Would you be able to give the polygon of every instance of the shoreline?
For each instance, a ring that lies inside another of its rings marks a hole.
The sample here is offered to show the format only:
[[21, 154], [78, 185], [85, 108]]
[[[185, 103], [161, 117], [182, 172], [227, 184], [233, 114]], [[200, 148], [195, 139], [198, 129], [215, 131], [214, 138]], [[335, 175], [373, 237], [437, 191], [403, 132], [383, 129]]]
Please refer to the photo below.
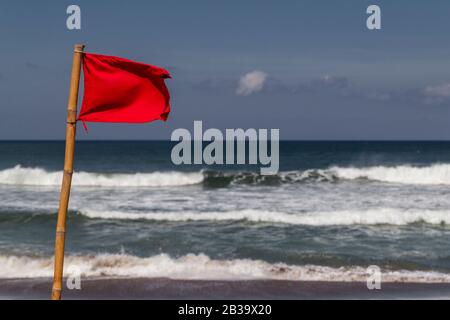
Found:
[[[192, 280], [175, 280], [164, 278], [135, 278], [127, 279], [123, 278], [103, 279], [81, 279], [81, 290], [63, 290], [63, 299], [92, 299], [96, 300], [109, 299], [122, 299], [167, 300], [178, 299], [189, 300], [206, 299], [210, 300], [221, 299], [233, 299], [237, 300], [256, 299], [260, 300], [271, 299], [284, 299], [288, 300], [307, 299], [435, 299], [450, 299], [450, 283], [382, 283], [381, 290], [368, 290], [366, 284], [362, 282], [339, 282], [263, 280], [228, 281]], [[0, 279], [0, 299], [19, 300], [23, 299], [40, 300], [49, 300], [52, 280], [48, 278], [36, 278], [34, 279]]]

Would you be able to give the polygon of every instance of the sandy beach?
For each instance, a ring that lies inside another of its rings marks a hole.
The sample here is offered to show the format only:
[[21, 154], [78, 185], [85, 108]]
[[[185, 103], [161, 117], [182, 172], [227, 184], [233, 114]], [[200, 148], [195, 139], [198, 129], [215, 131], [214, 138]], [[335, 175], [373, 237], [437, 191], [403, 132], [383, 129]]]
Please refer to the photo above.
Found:
[[[368, 290], [365, 283], [347, 282], [308, 282], [286, 281], [208, 281], [186, 280], [174, 280], [160, 278], [156, 279], [95, 279], [83, 280], [81, 290], [64, 290], [63, 299], [185, 299], [189, 300], [204, 299], [450, 299], [450, 284], [387, 283], [383, 284], [381, 290]], [[51, 279], [12, 279], [0, 281], [0, 299], [48, 299], [50, 295]]]

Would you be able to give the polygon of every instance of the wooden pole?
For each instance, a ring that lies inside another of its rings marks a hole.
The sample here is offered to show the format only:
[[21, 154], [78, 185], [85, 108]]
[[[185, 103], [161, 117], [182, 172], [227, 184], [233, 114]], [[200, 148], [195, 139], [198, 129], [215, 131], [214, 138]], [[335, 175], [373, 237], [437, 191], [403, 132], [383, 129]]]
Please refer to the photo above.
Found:
[[84, 44], [75, 44], [74, 50], [68, 106], [66, 137], [65, 159], [63, 177], [61, 189], [56, 231], [55, 248], [54, 275], [51, 300], [61, 300], [63, 272], [65, 237], [65, 232], [67, 215], [73, 171], [74, 149], [75, 142], [78, 96], [80, 77], [82, 56], [84, 48]]

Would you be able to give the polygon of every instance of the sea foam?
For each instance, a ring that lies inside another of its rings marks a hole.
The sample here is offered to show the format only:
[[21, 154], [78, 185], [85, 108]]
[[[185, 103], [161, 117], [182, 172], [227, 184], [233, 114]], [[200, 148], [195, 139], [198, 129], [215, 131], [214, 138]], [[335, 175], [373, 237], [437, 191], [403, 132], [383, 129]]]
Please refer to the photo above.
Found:
[[[176, 171], [124, 174], [126, 173], [113, 173], [75, 172], [72, 183], [77, 186], [114, 187], [148, 187], [179, 186], [205, 183], [206, 186], [217, 186], [221, 187], [231, 184], [248, 184], [253, 185], [264, 184], [283, 184], [307, 182], [332, 182], [350, 180], [359, 180], [376, 181], [390, 183], [418, 185], [450, 185], [450, 164], [435, 164], [429, 166], [421, 167], [405, 165], [388, 167], [389, 166], [360, 167], [332, 167], [325, 169], [309, 169], [301, 171], [285, 171], [273, 176], [263, 176], [253, 172], [215, 171], [182, 172]], [[62, 172], [52, 172], [39, 168], [29, 168], [18, 166], [0, 171], [0, 184], [11, 185], [57, 186], [61, 184]]]
[[[342, 282], [356, 281], [365, 282], [367, 278], [367, 272], [365, 268], [356, 266], [335, 268], [323, 266], [309, 265], [290, 265], [283, 263], [271, 263], [260, 260], [243, 259], [223, 260], [215, 260], [203, 254], [189, 254], [176, 258], [170, 257], [166, 253], [144, 258], [123, 254], [102, 254], [87, 256], [66, 256], [65, 261], [65, 267], [69, 270], [80, 272], [83, 277], [110, 278], [118, 277], [133, 278], [162, 278], [200, 280], [261, 280], [265, 279], [299, 281], [337, 281]], [[51, 277], [53, 273], [53, 258], [34, 258], [23, 256], [0, 256], [0, 278], [28, 278]], [[383, 282], [410, 282], [433, 283], [450, 283], [450, 274], [427, 271], [386, 271], [382, 273]]]
[[405, 184], [431, 185], [435, 184], [450, 185], [450, 164], [434, 164], [434, 165], [423, 167], [417, 167], [405, 165], [392, 167], [379, 166], [364, 168], [348, 168], [332, 167], [329, 171], [341, 179], [348, 179], [350, 180], [364, 178], [370, 180], [375, 180], [385, 182]]
[[112, 211], [81, 210], [80, 214], [93, 219], [132, 220], [175, 221], [241, 221], [295, 225], [323, 226], [342, 225], [406, 225], [414, 223], [424, 223], [436, 225], [446, 225], [450, 224], [450, 210], [413, 210], [394, 208], [376, 208], [378, 209], [360, 210], [346, 210], [323, 212], [293, 213], [280, 212], [251, 209], [231, 211], [226, 211], [192, 212], [188, 211], [176, 212], [144, 213], [134, 212]]
[[[83, 172], [76, 172], [73, 177], [73, 185], [78, 186], [117, 187], [154, 187], [177, 186], [197, 184], [203, 182], [203, 176], [201, 172], [187, 173], [171, 171], [173, 172], [158, 172], [146, 173], [124, 174], [114, 173], [116, 174], [106, 174]], [[0, 171], [0, 184], [13, 185], [57, 186], [61, 184], [62, 178], [62, 172], [49, 172], [40, 168], [25, 168], [18, 165], [13, 168]]]

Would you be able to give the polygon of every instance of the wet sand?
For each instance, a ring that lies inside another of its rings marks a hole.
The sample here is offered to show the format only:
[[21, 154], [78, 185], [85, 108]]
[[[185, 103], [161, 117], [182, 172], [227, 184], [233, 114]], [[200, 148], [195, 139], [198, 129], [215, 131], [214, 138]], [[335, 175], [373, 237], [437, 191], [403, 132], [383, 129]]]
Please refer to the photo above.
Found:
[[[389, 283], [383, 283], [381, 290], [368, 290], [365, 283], [349, 282], [309, 282], [264, 280], [248, 281], [216, 281], [157, 279], [82, 279], [81, 290], [64, 290], [63, 299], [186, 299], [190, 300], [201, 299], [450, 299], [450, 284]], [[0, 283], [0, 299], [49, 299], [51, 286], [51, 279], [2, 279]]]

